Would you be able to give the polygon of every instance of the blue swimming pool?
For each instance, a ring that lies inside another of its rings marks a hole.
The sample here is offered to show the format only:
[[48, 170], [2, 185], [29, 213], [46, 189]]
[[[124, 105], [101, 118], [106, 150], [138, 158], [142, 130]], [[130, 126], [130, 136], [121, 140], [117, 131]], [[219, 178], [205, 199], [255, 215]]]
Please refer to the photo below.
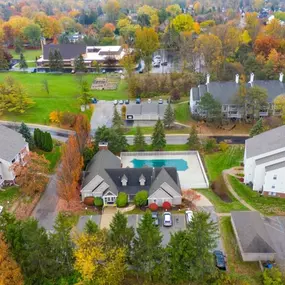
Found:
[[145, 166], [154, 167], [177, 167], [175, 168], [179, 171], [185, 171], [188, 169], [188, 165], [186, 161], [183, 159], [153, 159], [149, 160], [143, 159], [134, 159], [131, 161], [133, 164], [134, 168], [141, 168]]

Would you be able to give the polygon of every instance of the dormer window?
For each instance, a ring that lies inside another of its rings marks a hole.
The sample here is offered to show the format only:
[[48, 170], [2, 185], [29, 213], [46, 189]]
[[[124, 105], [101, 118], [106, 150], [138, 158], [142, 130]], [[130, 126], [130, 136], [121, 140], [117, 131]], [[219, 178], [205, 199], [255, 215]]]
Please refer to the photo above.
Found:
[[128, 178], [127, 179], [126, 175], [123, 175], [121, 179], [122, 186], [127, 186]]
[[141, 175], [139, 179], [140, 186], [145, 186], [146, 179], [145, 179], [144, 175]]

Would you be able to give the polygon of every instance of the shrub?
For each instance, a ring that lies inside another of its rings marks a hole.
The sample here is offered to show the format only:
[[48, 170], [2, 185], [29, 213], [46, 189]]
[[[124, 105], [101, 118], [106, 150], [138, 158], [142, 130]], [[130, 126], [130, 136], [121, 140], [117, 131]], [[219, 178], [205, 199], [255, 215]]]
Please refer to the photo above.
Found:
[[156, 203], [152, 203], [149, 205], [149, 209], [152, 211], [157, 211], [158, 209], [158, 205]]
[[217, 144], [216, 139], [212, 138], [209, 138], [205, 140], [203, 144], [204, 151], [209, 153], [214, 151], [216, 148]]
[[116, 202], [117, 206], [117, 207], [121, 208], [119, 207], [125, 207], [127, 205], [128, 201], [128, 197], [126, 193], [124, 192], [120, 192], [118, 195]]
[[94, 197], [85, 197], [84, 200], [84, 204], [88, 206], [93, 206], [94, 204]]
[[219, 147], [222, 152], [226, 152], [224, 151], [228, 150], [229, 146], [230, 145], [225, 142], [220, 142]]
[[162, 205], [163, 209], [166, 210], [170, 210], [171, 208], [171, 203], [167, 201], [165, 201]]
[[64, 111], [66, 112], [62, 112], [60, 119], [60, 124], [64, 126], [67, 126], [72, 127], [74, 125], [76, 117], [76, 114], [70, 113], [72, 112]]
[[264, 285], [271, 284], [280, 285], [284, 284], [284, 277], [278, 268], [273, 268], [269, 269], [265, 269], [262, 276], [263, 282]]
[[124, 121], [126, 118], [126, 107], [124, 104], [121, 109], [121, 116]]
[[103, 199], [100, 197], [95, 197], [94, 201], [94, 205], [99, 208], [103, 206], [104, 202], [103, 204]]
[[139, 191], [135, 196], [134, 201], [135, 205], [139, 207], [146, 206], [148, 201], [147, 198], [148, 200], [148, 192], [145, 190], [141, 190], [143, 191]]

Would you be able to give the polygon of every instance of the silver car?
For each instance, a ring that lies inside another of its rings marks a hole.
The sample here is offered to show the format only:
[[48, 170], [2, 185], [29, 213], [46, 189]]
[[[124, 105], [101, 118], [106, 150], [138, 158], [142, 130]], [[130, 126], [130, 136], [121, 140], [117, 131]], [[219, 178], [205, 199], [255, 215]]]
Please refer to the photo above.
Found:
[[167, 227], [171, 227], [172, 225], [172, 214], [169, 212], [164, 212], [163, 217], [163, 226]]
[[185, 213], [186, 224], [188, 224], [192, 221], [193, 215], [193, 211], [189, 210], [188, 209]]

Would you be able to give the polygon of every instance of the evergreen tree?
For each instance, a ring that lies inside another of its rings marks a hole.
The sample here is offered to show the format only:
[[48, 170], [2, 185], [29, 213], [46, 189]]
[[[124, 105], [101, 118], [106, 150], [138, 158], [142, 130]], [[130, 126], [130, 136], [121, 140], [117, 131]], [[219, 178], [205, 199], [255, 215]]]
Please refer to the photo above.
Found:
[[52, 138], [50, 133], [46, 132], [45, 133], [45, 148], [44, 150], [48, 152], [51, 152], [53, 148], [53, 143]]
[[187, 141], [187, 145], [188, 145], [190, 150], [199, 150], [201, 146], [201, 143], [199, 139], [197, 130], [195, 126], [193, 125], [191, 128], [191, 130]]
[[116, 129], [121, 129], [124, 125], [124, 123], [121, 116], [120, 115], [115, 105], [114, 107], [114, 111], [112, 120], [113, 128]]
[[137, 269], [142, 276], [146, 276], [150, 282], [152, 281], [160, 270], [160, 266], [163, 258], [163, 249], [161, 244], [162, 240], [162, 236], [158, 227], [155, 226], [153, 222], [151, 212], [147, 211], [144, 215], [142, 220], [139, 223], [137, 230], [137, 235], [133, 242], [133, 246], [131, 260], [132, 265]]
[[90, 219], [89, 218], [84, 227], [84, 231], [88, 234], [91, 235], [95, 234], [99, 231], [99, 227], [98, 226], [95, 222]]
[[83, 56], [81, 55], [75, 59], [74, 63], [74, 67], [76, 72], [85, 72], [87, 71]]
[[162, 122], [159, 118], [154, 128], [154, 131], [152, 135], [152, 146], [154, 150], [161, 150], [165, 147], [166, 143], [164, 127]]
[[55, 71], [56, 69], [56, 62], [55, 55], [53, 51], [53, 50], [50, 49], [49, 54], [49, 67], [51, 72]]
[[127, 255], [128, 257], [131, 249], [131, 244], [132, 240], [134, 237], [134, 230], [132, 227], [128, 227], [128, 220], [126, 216], [127, 215], [125, 215], [119, 211], [117, 211], [111, 222], [110, 227], [109, 235], [112, 246], [126, 249], [128, 253]]
[[35, 146], [38, 147], [40, 146], [40, 131], [37, 127], [34, 131], [34, 138]]
[[20, 55], [20, 59], [19, 64], [20, 69], [23, 69], [24, 70], [28, 68], [28, 65], [27, 64], [24, 56], [22, 52]]
[[21, 38], [17, 37], [15, 40], [15, 44], [14, 42], [15, 48], [15, 52], [18, 54], [22, 53], [24, 49], [23, 44], [23, 42]]
[[136, 151], [140, 151], [145, 150], [146, 144], [144, 136], [142, 133], [141, 128], [138, 126], [136, 129], [136, 133], [134, 139], [134, 147]]
[[29, 149], [32, 150], [34, 149], [35, 145], [33, 137], [29, 129], [26, 124], [22, 122], [20, 127], [18, 131], [20, 133], [21, 133], [25, 140], [29, 145]]
[[84, 80], [83, 82], [82, 80], [81, 87], [81, 91], [80, 100], [82, 104], [86, 106], [87, 105], [90, 103], [91, 99], [90, 89], [89, 86], [88, 82]]
[[64, 65], [62, 56], [59, 50], [56, 49], [54, 52], [54, 56], [55, 70], [56, 71], [60, 72], [63, 71]]
[[204, 112], [207, 119], [219, 119], [221, 116], [221, 105], [213, 96], [213, 95], [207, 92], [201, 97], [201, 99], [198, 104], [200, 111]]
[[263, 124], [263, 120], [261, 117], [251, 129], [250, 132], [250, 137], [252, 137], [262, 133], [265, 131]]
[[175, 119], [175, 115], [173, 110], [170, 104], [170, 102], [167, 106], [167, 107], [164, 114], [164, 125], [166, 128], [170, 128], [173, 123], [174, 123]]

